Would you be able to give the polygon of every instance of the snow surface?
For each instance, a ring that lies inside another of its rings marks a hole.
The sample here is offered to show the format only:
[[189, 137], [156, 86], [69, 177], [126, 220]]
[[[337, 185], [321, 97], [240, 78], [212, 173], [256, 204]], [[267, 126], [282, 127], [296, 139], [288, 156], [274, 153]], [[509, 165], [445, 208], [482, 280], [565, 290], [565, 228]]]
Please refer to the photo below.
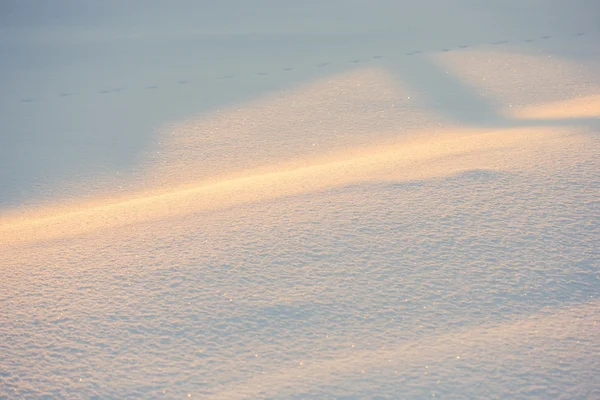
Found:
[[600, 45], [600, 7], [596, 1], [430, 1], [342, 0], [284, 2], [271, 0], [46, 2], [7, 0], [0, 3], [0, 141], [0, 398], [265, 398], [302, 399], [539, 398], [600, 399]]

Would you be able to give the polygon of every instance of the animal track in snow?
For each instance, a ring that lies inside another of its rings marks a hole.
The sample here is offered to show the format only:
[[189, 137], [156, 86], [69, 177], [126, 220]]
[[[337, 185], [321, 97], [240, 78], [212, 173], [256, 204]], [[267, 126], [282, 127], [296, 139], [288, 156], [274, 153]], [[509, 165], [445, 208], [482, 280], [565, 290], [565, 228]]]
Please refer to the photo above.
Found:
[[[414, 50], [409, 52], [403, 53], [406, 56], [410, 56], [427, 53], [444, 52], [449, 52], [454, 50], [449, 47], [445, 47], [438, 50]], [[125, 87], [120, 87], [110, 90], [101, 90], [96, 93], [103, 94], [109, 94], [124, 91]], [[584, 31], [566, 34], [570, 37], [581, 37], [588, 33]], [[488, 44], [498, 46], [510, 43], [508, 40], [499, 40]], [[189, 79], [173, 80], [174, 84], [184, 85], [190, 83]], [[69, 97], [74, 95], [73, 93], [65, 91], [57, 94], [58, 97]], [[323, 62], [315, 65], [316, 68], [324, 68], [331, 65], [331, 62]], [[264, 77], [270, 75], [269, 71], [260, 71], [255, 73], [255, 75]], [[222, 80], [228, 80], [235, 77], [232, 75], [223, 75], [215, 79]], [[377, 60], [385, 58], [387, 56], [381, 54], [377, 54], [370, 57], [372, 59]], [[455, 47], [455, 49], [465, 49], [473, 47], [472, 45], [462, 44]], [[34, 98], [26, 98], [20, 98], [20, 102], [25, 103], [32, 103]], [[547, 40], [552, 39], [552, 36], [546, 35], [538, 36], [538, 40]], [[148, 90], [160, 89], [158, 85], [148, 85], [144, 87]], [[353, 64], [359, 64], [364, 60], [358, 59], [352, 59], [347, 62]], [[535, 39], [527, 38], [520, 41], [529, 44], [537, 40]], [[289, 72], [294, 70], [294, 68], [290, 66], [281, 69], [285, 72]]]

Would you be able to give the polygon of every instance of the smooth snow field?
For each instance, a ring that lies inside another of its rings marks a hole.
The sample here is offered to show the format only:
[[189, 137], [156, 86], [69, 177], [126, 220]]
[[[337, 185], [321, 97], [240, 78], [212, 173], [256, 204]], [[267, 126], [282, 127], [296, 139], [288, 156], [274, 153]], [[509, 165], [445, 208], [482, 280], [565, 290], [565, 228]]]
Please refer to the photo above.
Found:
[[163, 1], [1, 0], [0, 17], [0, 399], [430, 399], [600, 399], [600, 3], [595, 0], [453, 0], [273, 0]]

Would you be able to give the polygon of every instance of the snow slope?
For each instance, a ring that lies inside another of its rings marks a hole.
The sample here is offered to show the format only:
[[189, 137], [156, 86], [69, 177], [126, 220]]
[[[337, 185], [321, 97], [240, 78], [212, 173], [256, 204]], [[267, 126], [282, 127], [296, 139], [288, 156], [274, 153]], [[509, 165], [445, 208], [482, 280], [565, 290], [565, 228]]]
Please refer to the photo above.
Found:
[[595, 398], [600, 396], [599, 266], [600, 262], [600, 52], [599, 7], [593, 1], [413, 2], [393, 1], [217, 2], [79, 2], [63, 0], [52, 4], [6, 0], [0, 7], [2, 88], [0, 118], [0, 398], [415, 398]]

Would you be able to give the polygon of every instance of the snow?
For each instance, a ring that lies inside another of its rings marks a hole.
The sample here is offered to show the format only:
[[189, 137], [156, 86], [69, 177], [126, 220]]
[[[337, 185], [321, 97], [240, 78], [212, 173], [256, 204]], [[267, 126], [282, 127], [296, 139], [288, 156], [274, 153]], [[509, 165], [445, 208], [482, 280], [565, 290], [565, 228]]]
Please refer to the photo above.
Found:
[[600, 74], [598, 6], [594, 1], [413, 2], [376, 0], [279, 2], [273, 1], [171, 2], [145, 1], [85, 3], [67, 0], [47, 4], [10, 0], [0, 5], [0, 51], [3, 56], [0, 116], [0, 398], [378, 398], [594, 398], [600, 396], [599, 270], [600, 260]]

